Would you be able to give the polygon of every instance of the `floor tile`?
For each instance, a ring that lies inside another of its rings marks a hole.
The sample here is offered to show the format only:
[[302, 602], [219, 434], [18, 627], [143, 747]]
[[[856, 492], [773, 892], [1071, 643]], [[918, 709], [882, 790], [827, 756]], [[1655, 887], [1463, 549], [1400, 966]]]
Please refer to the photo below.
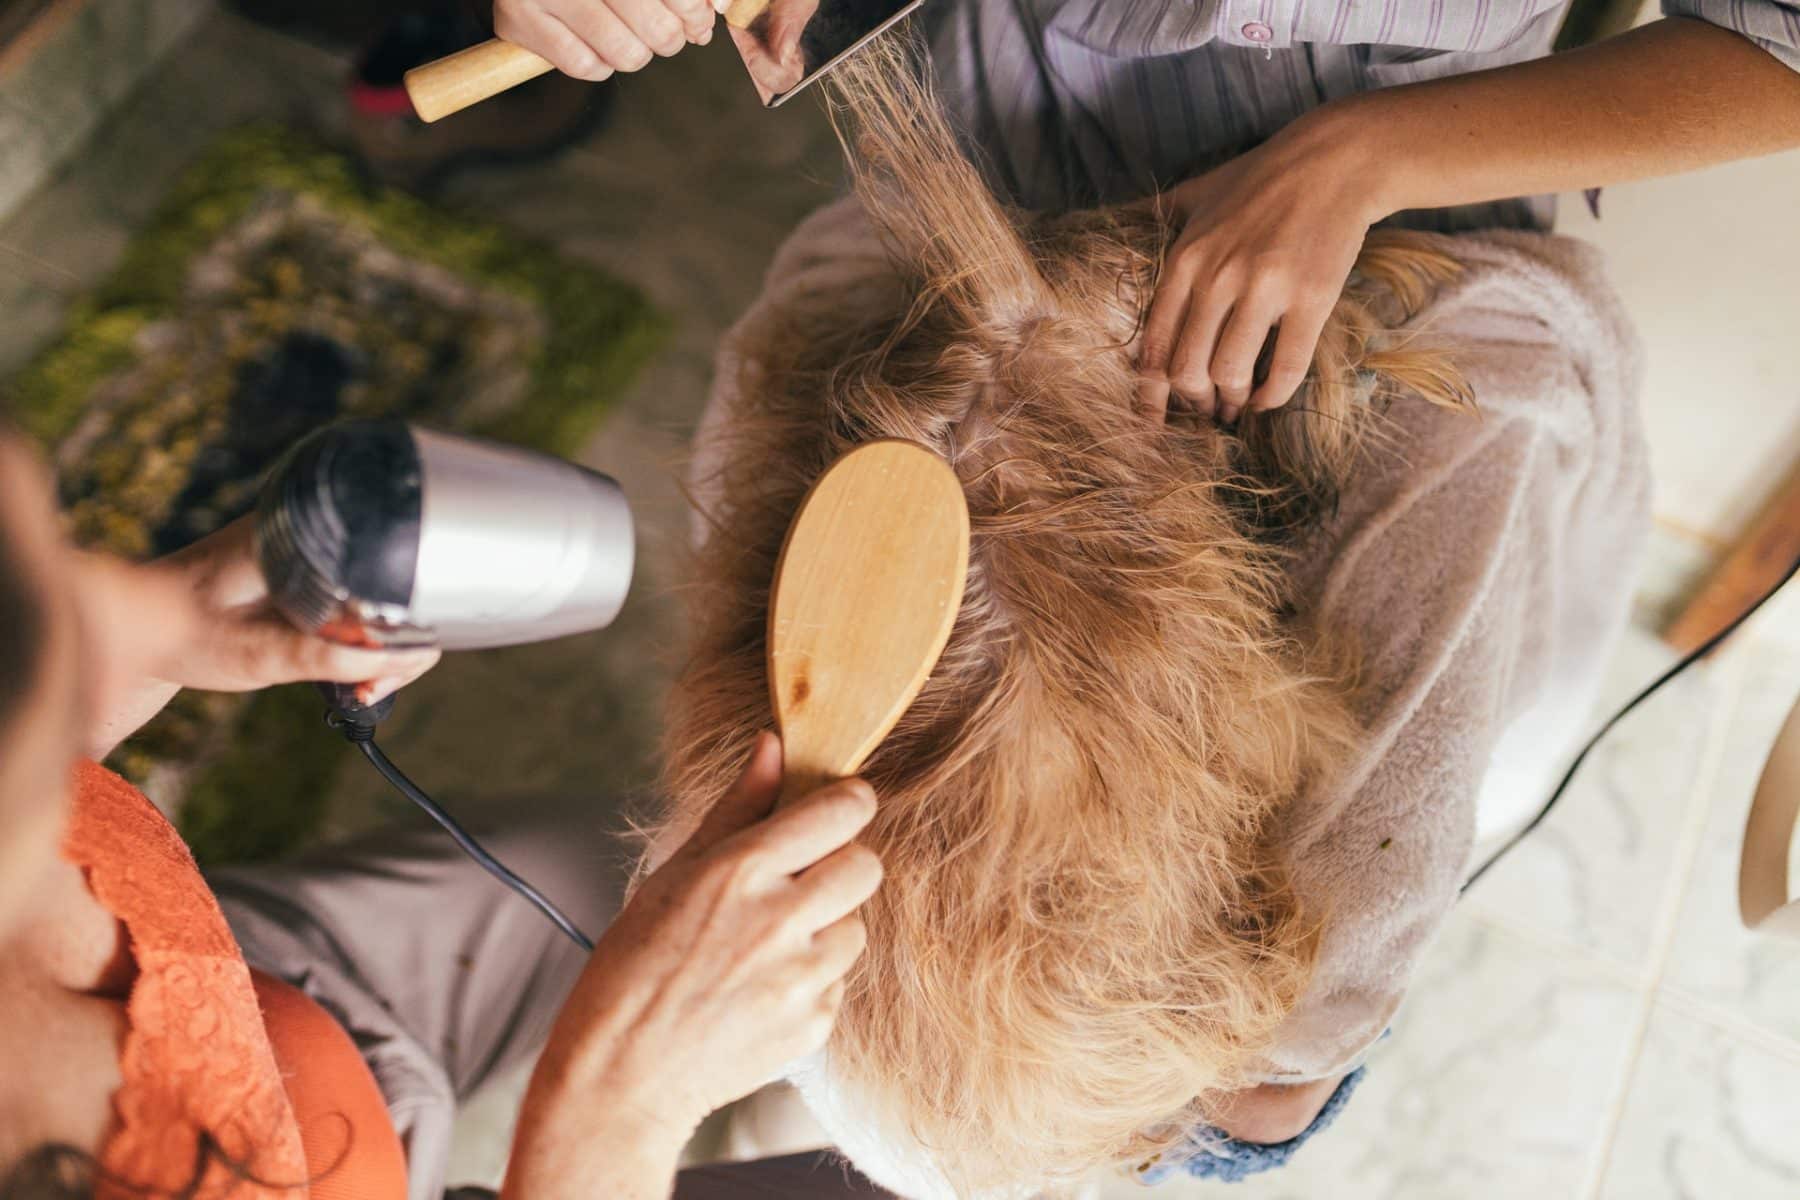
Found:
[[0, 257], [9, 269], [16, 270], [65, 297], [85, 291], [114, 268], [130, 239], [132, 225], [115, 214], [98, 188], [83, 186], [85, 173], [78, 165], [69, 185], [53, 184], [40, 201], [27, 204], [0, 232]]
[[1664, 1006], [1654, 1012], [1627, 1104], [1603, 1177], [1600, 1200], [1792, 1200], [1800, 1189], [1800, 1055], [1777, 1055]]
[[[1717, 673], [1702, 663], [1676, 679], [1622, 722], [1594, 752], [1548, 819], [1472, 890], [1467, 902], [1474, 910], [1557, 942], [1596, 952], [1630, 970], [1647, 962], [1662, 898], [1670, 886], [1679, 838], [1695, 794], [1710, 715], [1719, 709]], [[1675, 655], [1643, 627], [1628, 628], [1614, 657], [1593, 724], [1613, 712], [1675, 660]]]
[[1610, 973], [1574, 957], [1551, 953], [1462, 911], [1454, 915], [1423, 965], [1393, 1035], [1372, 1057], [1368, 1077], [1336, 1125], [1301, 1150], [1287, 1167], [1241, 1184], [1221, 1185], [1181, 1180], [1148, 1192], [1126, 1178], [1106, 1183], [1106, 1200], [1216, 1196], [1252, 1200], [1471, 1200], [1572, 1197], [1589, 1168], [1609, 1088], [1624, 1060], [1636, 994]]
[[1681, 176], [1608, 188], [1601, 199], [1601, 220], [1593, 220], [1577, 197], [1561, 204], [1558, 229], [1597, 244], [1607, 254], [1608, 270], [1639, 331], [1645, 351], [1644, 410], [1659, 513], [1720, 537], [1731, 538], [1800, 459], [1800, 389], [1792, 372], [1794, 280], [1800, 273], [1800, 238], [1793, 237], [1793, 198], [1800, 186], [1800, 152], [1791, 152]]
[[1779, 645], [1789, 652], [1800, 653], [1800, 587], [1791, 582], [1773, 600], [1746, 625], [1746, 630], [1753, 630], [1756, 637], [1766, 645]]
[[1780, 650], [1759, 641], [1734, 648], [1745, 674], [1738, 700], [1730, 714], [1730, 732], [1718, 774], [1707, 788], [1708, 814], [1691, 884], [1679, 918], [1664, 983], [1697, 1001], [1800, 1046], [1800, 943], [1776, 940], [1743, 929], [1737, 910], [1737, 875], [1744, 821], [1762, 768], [1778, 730], [1800, 692], [1800, 650]]
[[225, 132], [249, 123], [274, 122], [305, 131], [327, 142], [337, 143], [343, 123], [345, 61], [339, 57], [269, 32], [226, 13], [212, 18], [150, 77], [136, 95], [98, 133], [93, 145], [59, 182], [69, 193], [92, 197], [113, 219], [139, 223], [162, 203], [169, 185], [191, 160]]
[[[732, 51], [720, 44], [687, 51], [623, 82], [605, 130], [552, 163], [516, 170], [466, 173], [447, 188], [447, 201], [503, 215], [509, 225], [555, 242], [564, 252], [629, 277], [682, 318], [679, 346], [709, 365], [718, 334], [739, 316], [758, 290], [769, 258], [800, 218], [832, 197], [838, 172], [835, 142], [821, 111], [809, 103], [763, 111], [742, 83], [742, 68]], [[704, 391], [661, 397], [659, 412], [693, 418]]]

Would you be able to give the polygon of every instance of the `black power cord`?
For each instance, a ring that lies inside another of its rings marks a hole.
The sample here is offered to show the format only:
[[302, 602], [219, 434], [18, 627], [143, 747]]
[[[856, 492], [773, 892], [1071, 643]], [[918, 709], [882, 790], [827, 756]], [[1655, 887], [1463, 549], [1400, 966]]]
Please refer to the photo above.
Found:
[[1800, 558], [1796, 558], [1782, 577], [1757, 600], [1703, 644], [1685, 656], [1637, 694], [1598, 729], [1581, 748], [1548, 798], [1531, 820], [1512, 836], [1481, 865], [1462, 885], [1461, 892], [1465, 893], [1500, 860], [1545, 820], [1566, 791], [1592, 750], [1618, 723], [1670, 681], [1711, 652], [1778, 593], [1800, 570]]
[[380, 774], [398, 791], [429, 815], [470, 858], [506, 886], [524, 898], [585, 951], [592, 953], [595, 944], [560, 909], [532, 885], [500, 862], [428, 795], [395, 766], [374, 741], [374, 725], [333, 709], [325, 715], [327, 724], [338, 731], [365, 756]]

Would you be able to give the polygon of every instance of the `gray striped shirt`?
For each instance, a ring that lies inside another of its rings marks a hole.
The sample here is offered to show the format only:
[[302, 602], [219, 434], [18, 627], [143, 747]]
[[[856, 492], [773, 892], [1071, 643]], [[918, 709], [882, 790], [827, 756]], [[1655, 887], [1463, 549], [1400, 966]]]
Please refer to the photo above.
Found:
[[[1266, 138], [1310, 108], [1355, 93], [1519, 62], [1550, 52], [1569, 0], [936, 0], [923, 10], [943, 97], [1001, 193], [1032, 209], [1061, 209], [1137, 198], [1189, 177]], [[1665, 13], [1697, 17], [1744, 34], [1800, 70], [1800, 0], [1663, 0]], [[1495, 227], [1549, 228], [1554, 198], [1542, 196], [1400, 216], [1397, 223], [1444, 230]]]

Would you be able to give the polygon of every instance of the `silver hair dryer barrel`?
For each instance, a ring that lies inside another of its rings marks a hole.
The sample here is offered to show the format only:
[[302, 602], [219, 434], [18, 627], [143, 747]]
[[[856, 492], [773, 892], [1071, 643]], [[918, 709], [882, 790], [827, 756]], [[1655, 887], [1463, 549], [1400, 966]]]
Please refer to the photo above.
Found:
[[387, 647], [436, 645], [448, 650], [487, 648], [549, 639], [603, 627], [616, 617], [626, 598], [634, 566], [635, 543], [629, 505], [611, 478], [548, 455], [391, 421], [345, 423], [326, 428], [297, 445], [266, 484], [258, 508], [257, 553], [275, 605], [297, 626], [342, 643]]

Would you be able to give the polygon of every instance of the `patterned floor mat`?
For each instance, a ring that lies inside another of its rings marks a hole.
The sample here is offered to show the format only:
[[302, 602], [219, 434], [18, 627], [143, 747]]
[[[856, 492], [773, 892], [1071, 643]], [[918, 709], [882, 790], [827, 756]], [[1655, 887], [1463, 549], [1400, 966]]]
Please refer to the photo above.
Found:
[[[229, 135], [185, 174], [158, 218], [132, 241], [115, 275], [72, 312], [64, 330], [8, 388], [20, 421], [52, 451], [73, 536], [81, 544], [140, 558], [168, 553], [246, 512], [264, 473], [294, 440], [325, 422], [351, 416], [403, 416], [571, 454], [662, 341], [668, 326], [636, 289], [485, 223], [462, 219], [397, 191], [367, 188], [347, 161], [276, 128], [256, 128]], [[302, 688], [275, 690], [253, 701], [190, 693], [118, 752], [113, 764], [171, 807], [203, 862], [238, 861], [277, 856], [311, 832], [335, 757], [319, 753], [316, 700]]]

